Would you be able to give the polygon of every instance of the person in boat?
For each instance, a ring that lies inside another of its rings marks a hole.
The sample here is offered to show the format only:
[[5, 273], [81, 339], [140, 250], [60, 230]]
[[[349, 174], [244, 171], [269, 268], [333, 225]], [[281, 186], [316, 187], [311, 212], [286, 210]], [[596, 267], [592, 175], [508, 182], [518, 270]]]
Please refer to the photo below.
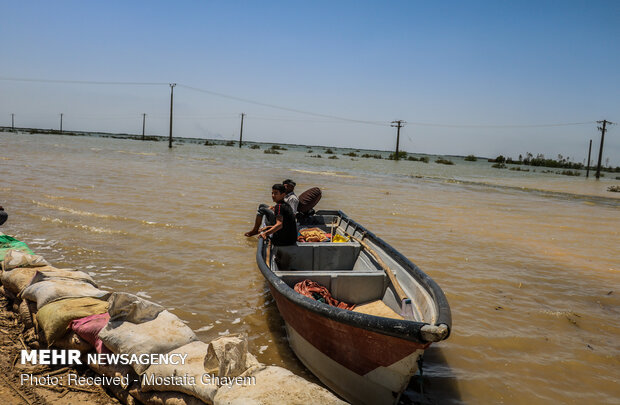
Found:
[[8, 215], [4, 210], [2, 206], [0, 206], [0, 225], [4, 224], [8, 218]]
[[274, 184], [272, 188], [272, 198], [275, 204], [273, 210], [275, 217], [275, 224], [267, 226], [259, 230], [259, 237], [266, 239], [271, 235], [271, 242], [277, 246], [284, 246], [296, 244], [298, 232], [294, 213], [289, 204], [285, 201], [286, 189], [283, 184]]
[[285, 201], [290, 205], [292, 209], [294, 214], [297, 215], [299, 200], [297, 196], [294, 191], [296, 184], [293, 180], [287, 179], [283, 181], [283, 185], [284, 185], [287, 193], [285, 197]]
[[[274, 211], [274, 206], [269, 206], [266, 204], [260, 204], [257, 210], [254, 227], [249, 231], [244, 234], [247, 238], [259, 234], [259, 228], [262, 222], [263, 216], [265, 217], [265, 223], [268, 225], [274, 225], [276, 222]], [[295, 216], [297, 213], [297, 209], [299, 202], [298, 198], [294, 192], [296, 184], [292, 179], [285, 179], [282, 184], [285, 189], [285, 194], [284, 201], [289, 204]]]

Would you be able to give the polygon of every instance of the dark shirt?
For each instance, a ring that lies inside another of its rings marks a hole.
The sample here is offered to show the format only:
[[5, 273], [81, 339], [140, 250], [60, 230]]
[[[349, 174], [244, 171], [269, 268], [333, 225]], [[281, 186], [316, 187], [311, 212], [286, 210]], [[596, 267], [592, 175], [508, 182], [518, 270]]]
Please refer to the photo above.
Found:
[[271, 240], [274, 245], [283, 246], [296, 244], [298, 232], [294, 214], [290, 205], [285, 202], [275, 204], [274, 209], [274, 213], [277, 218], [281, 217], [282, 224], [282, 228], [276, 232], [271, 236]]

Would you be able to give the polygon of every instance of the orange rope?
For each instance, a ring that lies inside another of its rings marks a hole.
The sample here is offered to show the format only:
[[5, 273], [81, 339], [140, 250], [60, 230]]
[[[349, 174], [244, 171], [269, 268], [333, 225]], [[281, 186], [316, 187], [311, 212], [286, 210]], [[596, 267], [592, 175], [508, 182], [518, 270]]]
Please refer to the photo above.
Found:
[[337, 300], [332, 297], [328, 289], [318, 283], [308, 279], [306, 279], [296, 284], [294, 288], [295, 291], [307, 297], [317, 300], [316, 295], [322, 297], [327, 304], [333, 306], [343, 309], [352, 310], [356, 306], [353, 304], [349, 304]]

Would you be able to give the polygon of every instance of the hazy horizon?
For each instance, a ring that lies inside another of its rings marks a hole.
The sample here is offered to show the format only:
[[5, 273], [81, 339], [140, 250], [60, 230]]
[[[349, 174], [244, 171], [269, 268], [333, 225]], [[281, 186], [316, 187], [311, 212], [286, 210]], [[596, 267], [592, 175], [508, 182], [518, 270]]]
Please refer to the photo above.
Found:
[[[592, 161], [597, 160], [600, 135], [595, 120], [620, 121], [620, 83], [618, 79], [620, 3], [612, 1], [499, 3], [486, 1], [468, 3], [448, 2], [440, 5], [410, 2], [318, 2], [307, 4], [282, 2], [176, 3], [173, 8], [162, 2], [107, 3], [103, 5], [77, 2], [25, 2], [5, 4], [7, 19], [0, 27], [0, 43], [5, 51], [0, 79], [0, 125], [10, 126], [12, 113], [17, 127], [58, 128], [62, 112], [64, 130], [142, 133], [142, 113], [146, 113], [146, 133], [167, 136], [169, 123], [170, 83], [178, 83], [174, 90], [174, 136], [234, 140], [239, 136], [240, 114], [244, 112], [244, 141], [309, 144], [379, 150], [394, 150], [397, 130], [389, 125], [394, 119], [408, 121], [401, 131], [400, 149], [409, 152], [441, 155], [512, 156], [541, 153], [552, 159], [560, 154], [580, 163], [587, 158], [588, 142], [592, 139]], [[612, 124], [606, 133], [603, 162], [620, 165], [620, 128]]]

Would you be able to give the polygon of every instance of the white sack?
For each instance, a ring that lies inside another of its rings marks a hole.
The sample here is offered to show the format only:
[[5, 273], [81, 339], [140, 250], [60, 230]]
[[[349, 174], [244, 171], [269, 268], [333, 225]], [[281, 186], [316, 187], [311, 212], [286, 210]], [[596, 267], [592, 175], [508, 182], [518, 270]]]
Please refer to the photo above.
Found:
[[[142, 392], [153, 391], [176, 391], [191, 395], [209, 404], [213, 404], [213, 399], [217, 391], [218, 387], [211, 379], [206, 380], [209, 384], [203, 383], [203, 375], [205, 374], [204, 363], [208, 351], [209, 345], [200, 341], [195, 341], [172, 351], [168, 354], [175, 354], [187, 355], [184, 364], [175, 365], [171, 364], [151, 365], [142, 376]], [[189, 383], [185, 384], [166, 384], [158, 385], [152, 378], [156, 378], [175, 377], [173, 376], [186, 377], [183, 379]]]
[[285, 369], [273, 366], [255, 367], [242, 376], [255, 378], [255, 384], [231, 384], [220, 387], [215, 397], [214, 405], [259, 405], [282, 404], [335, 404], [342, 405], [346, 403], [324, 388], [309, 382]]
[[[128, 321], [122, 320], [117, 316], [115, 321], [110, 320], [106, 326], [99, 332], [99, 337], [107, 348], [118, 354], [138, 355], [143, 354], [163, 354], [197, 340], [196, 334], [177, 317], [166, 310], [162, 310], [155, 319], [141, 323], [135, 323]], [[142, 364], [132, 364], [136, 373], [141, 374], [150, 366]]]
[[16, 250], [11, 249], [7, 251], [2, 262], [2, 271], [8, 271], [20, 267], [35, 267], [48, 266], [49, 264], [42, 256], [29, 254]]
[[36, 302], [38, 311], [45, 304], [64, 298], [76, 298], [85, 297], [104, 298], [110, 293], [98, 289], [88, 283], [79, 281], [64, 279], [51, 279], [46, 281], [42, 281], [31, 285], [24, 289], [21, 294], [21, 298]]

